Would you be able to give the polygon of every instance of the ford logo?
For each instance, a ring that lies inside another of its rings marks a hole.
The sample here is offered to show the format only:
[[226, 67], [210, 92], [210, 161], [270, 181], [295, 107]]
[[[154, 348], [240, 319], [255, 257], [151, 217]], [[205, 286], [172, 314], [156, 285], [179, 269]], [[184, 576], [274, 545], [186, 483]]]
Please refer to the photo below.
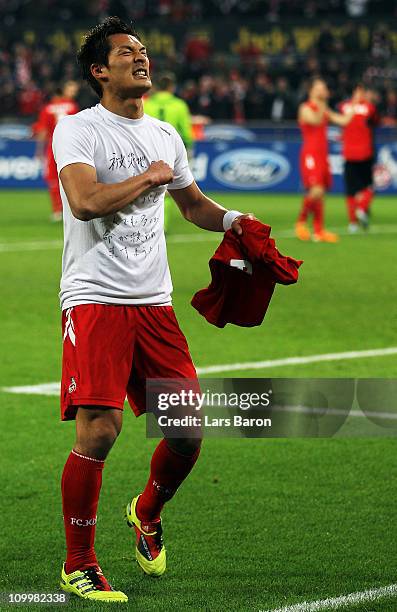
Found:
[[290, 173], [290, 164], [286, 158], [268, 149], [256, 148], [239, 148], [224, 153], [215, 158], [211, 165], [211, 171], [213, 175], [219, 182], [228, 187], [250, 190], [267, 188], [281, 182]]

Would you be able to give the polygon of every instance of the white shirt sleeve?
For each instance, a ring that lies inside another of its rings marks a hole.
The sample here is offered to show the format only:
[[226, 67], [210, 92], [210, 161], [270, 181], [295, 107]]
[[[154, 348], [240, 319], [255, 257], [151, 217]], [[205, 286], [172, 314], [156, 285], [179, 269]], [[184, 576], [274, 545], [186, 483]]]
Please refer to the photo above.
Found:
[[64, 167], [73, 163], [84, 163], [95, 167], [94, 155], [95, 147], [95, 135], [87, 124], [75, 117], [69, 116], [59, 121], [54, 131], [52, 145], [54, 157], [57, 165], [58, 175]]
[[187, 153], [180, 135], [173, 129], [175, 140], [176, 155], [174, 167], [174, 177], [172, 183], [167, 185], [167, 190], [173, 190], [182, 189], [192, 184], [194, 180], [192, 173], [189, 167]]

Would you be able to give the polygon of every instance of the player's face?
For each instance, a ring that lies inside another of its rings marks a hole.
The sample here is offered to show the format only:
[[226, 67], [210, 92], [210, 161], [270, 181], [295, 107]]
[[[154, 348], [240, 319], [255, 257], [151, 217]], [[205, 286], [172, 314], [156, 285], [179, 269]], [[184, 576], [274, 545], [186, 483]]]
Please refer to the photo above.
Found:
[[66, 98], [73, 99], [77, 96], [78, 90], [79, 88], [77, 83], [70, 81], [72, 82], [67, 83], [64, 88], [64, 94]]
[[378, 92], [377, 92], [374, 90], [369, 89], [365, 91], [365, 97], [368, 102], [375, 105], [379, 104], [380, 98]]
[[365, 98], [365, 90], [363, 87], [359, 86], [360, 87], [356, 87], [353, 92], [353, 97], [354, 97], [358, 99]]
[[330, 96], [329, 90], [327, 85], [324, 81], [320, 80], [318, 80], [313, 84], [311, 92], [313, 97], [320, 100], [325, 101], [329, 99], [329, 94]]
[[108, 67], [102, 68], [108, 87], [108, 91], [124, 98], [136, 98], [140, 97], [150, 89], [152, 85], [149, 70], [149, 62], [146, 49], [138, 39], [130, 35], [124, 34], [116, 34], [109, 37], [111, 48], [108, 58]]

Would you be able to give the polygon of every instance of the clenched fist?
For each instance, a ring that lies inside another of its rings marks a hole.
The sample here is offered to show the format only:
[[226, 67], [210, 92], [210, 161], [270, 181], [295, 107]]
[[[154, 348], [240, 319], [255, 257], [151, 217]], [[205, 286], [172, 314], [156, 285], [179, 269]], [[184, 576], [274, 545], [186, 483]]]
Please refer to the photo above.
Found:
[[159, 161], [152, 162], [146, 172], [150, 177], [153, 187], [157, 187], [161, 185], [165, 185], [173, 181], [173, 171], [171, 167], [163, 161], [161, 160]]
[[259, 220], [251, 213], [246, 213], [248, 214], [243, 214], [239, 216], [232, 222], [231, 229], [238, 235], [242, 235], [243, 231], [243, 230], [240, 223], [241, 219]]

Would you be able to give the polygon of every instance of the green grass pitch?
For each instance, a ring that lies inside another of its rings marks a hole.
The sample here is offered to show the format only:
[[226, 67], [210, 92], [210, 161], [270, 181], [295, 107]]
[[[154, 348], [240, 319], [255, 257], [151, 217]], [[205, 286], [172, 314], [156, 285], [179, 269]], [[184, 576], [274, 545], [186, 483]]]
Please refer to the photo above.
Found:
[[[153, 441], [145, 439], [145, 418], [137, 419], [126, 409], [123, 431], [106, 464], [97, 533], [97, 551], [103, 570], [113, 584], [129, 595], [128, 609], [140, 611], [263, 610], [385, 586], [396, 582], [396, 442], [389, 437], [269, 440], [239, 439], [207, 439], [195, 470], [163, 513], [169, 568], [163, 578], [154, 581], [142, 575], [133, 560], [132, 534], [122, 521], [122, 506], [145, 484]], [[173, 302], [197, 367], [396, 346], [396, 200], [380, 196], [374, 206], [374, 232], [343, 237], [338, 245], [301, 243], [289, 235], [299, 206], [300, 196], [220, 194], [215, 198], [227, 207], [250, 211], [271, 225], [280, 251], [305, 260], [297, 286], [278, 286], [263, 325], [250, 330], [228, 326], [222, 331], [210, 326], [189, 305], [194, 292], [209, 282], [208, 261], [217, 244], [216, 235], [210, 240], [186, 240], [179, 235], [204, 235], [172, 211], [168, 251], [175, 289]], [[57, 397], [9, 394], [0, 391], [2, 456], [0, 508], [2, 517], [0, 591], [56, 592], [64, 547], [59, 481], [62, 467], [74, 440], [73, 423], [60, 423]], [[61, 352], [60, 315], [57, 297], [61, 262], [61, 227], [49, 224], [49, 204], [45, 192], [0, 192], [0, 261], [2, 296], [0, 304], [0, 387], [59, 381]], [[342, 377], [397, 377], [397, 354], [374, 358], [342, 360], [227, 373], [223, 376]], [[346, 228], [345, 206], [341, 197], [328, 197], [327, 218], [330, 227]], [[397, 608], [397, 599], [350, 606], [349, 610], [394, 612]], [[61, 610], [102, 610], [108, 607], [73, 600]]]

